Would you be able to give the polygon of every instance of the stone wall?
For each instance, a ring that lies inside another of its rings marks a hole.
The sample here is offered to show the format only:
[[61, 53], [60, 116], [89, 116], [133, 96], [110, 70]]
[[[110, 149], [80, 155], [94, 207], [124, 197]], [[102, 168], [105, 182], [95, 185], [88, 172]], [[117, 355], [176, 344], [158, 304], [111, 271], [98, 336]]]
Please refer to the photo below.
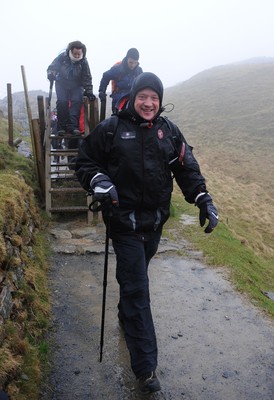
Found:
[[24, 272], [28, 265], [28, 261], [33, 257], [33, 245], [35, 242], [35, 236], [39, 227], [39, 215], [36, 206], [32, 189], [28, 187], [23, 179], [19, 177], [13, 177], [13, 182], [10, 186], [10, 196], [5, 199], [5, 204], [1, 204], [1, 210], [0, 221], [1, 225], [0, 240], [0, 346], [2, 337], [1, 330], [4, 322], [9, 319], [13, 318], [13, 314], [18, 306], [18, 297], [16, 294], [20, 288], [20, 284], [24, 278]]

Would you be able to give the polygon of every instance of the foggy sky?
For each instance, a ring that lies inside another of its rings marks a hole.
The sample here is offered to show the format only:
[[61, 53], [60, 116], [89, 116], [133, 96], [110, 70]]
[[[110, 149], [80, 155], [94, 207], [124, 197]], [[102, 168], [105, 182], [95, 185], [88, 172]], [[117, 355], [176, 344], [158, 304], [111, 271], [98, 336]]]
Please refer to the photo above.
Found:
[[136, 47], [140, 53], [140, 65], [144, 70], [156, 73], [167, 87], [177, 84], [206, 69], [255, 57], [274, 57], [274, 26], [273, 22], [274, 8], [274, 0], [172, 0], [161, 2], [154, 0], [149, 1], [143, 0], [136, 1], [84, 0], [80, 2], [68, 0], [49, 0], [42, 2], [35, 0], [2, 0], [0, 29], [1, 47], [0, 80], [0, 98], [6, 97], [7, 83], [12, 83], [12, 92], [23, 91], [21, 64], [25, 68], [28, 90], [40, 89], [49, 92], [49, 83], [46, 76], [46, 69], [52, 61], [71, 41], [80, 40], [87, 46], [87, 56], [93, 78], [94, 92], [97, 93], [102, 73], [124, 57], [129, 48]]

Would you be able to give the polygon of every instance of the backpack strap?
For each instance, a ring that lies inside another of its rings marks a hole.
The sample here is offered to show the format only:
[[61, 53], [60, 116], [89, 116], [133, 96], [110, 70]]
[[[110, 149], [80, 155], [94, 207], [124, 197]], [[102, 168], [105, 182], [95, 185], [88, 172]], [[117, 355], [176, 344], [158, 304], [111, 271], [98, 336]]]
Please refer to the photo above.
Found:
[[161, 116], [161, 119], [164, 120], [164, 121], [167, 125], [170, 131], [172, 131], [171, 124], [168, 118], [169, 117], [163, 116]]
[[105, 149], [106, 153], [110, 153], [111, 147], [113, 142], [114, 136], [116, 133], [117, 128], [119, 119], [117, 115], [113, 115], [108, 119], [108, 123], [106, 129], [107, 129], [106, 136], [106, 145]]
[[[175, 126], [174, 125], [168, 118], [169, 117], [163, 116], [165, 117], [161, 117], [163, 121], [167, 124], [168, 128], [170, 131], [172, 135], [173, 145], [174, 143], [174, 149], [177, 149], [176, 142], [176, 137], [177, 137], [175, 133], [173, 133], [174, 131], [175, 130], [171, 128]], [[182, 164], [186, 149], [186, 143], [184, 142], [183, 141], [182, 146], [180, 151], [176, 150], [176, 151], [178, 155], [178, 160], [180, 164]]]

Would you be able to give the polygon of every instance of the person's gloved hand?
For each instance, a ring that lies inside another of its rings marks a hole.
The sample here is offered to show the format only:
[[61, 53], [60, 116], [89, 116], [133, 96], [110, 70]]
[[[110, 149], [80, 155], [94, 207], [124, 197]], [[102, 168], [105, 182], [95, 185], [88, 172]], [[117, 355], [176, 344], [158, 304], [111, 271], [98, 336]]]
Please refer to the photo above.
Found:
[[96, 100], [96, 97], [92, 92], [88, 97], [91, 102], [92, 100], [92, 102]]
[[106, 101], [106, 98], [107, 96], [105, 92], [100, 91], [99, 93], [99, 97], [101, 101], [101, 102]]
[[210, 221], [204, 231], [206, 233], [211, 233], [218, 223], [218, 212], [212, 201], [212, 200], [211, 196], [207, 193], [200, 193], [196, 198], [195, 204], [199, 207], [200, 211], [199, 217], [200, 225], [202, 228], [205, 224], [207, 219]]
[[50, 82], [53, 82], [55, 79], [56, 75], [55, 71], [53, 71], [49, 70], [47, 73], [47, 77]]
[[96, 97], [91, 90], [87, 90], [84, 92], [84, 96], [88, 97], [90, 101], [95, 101], [96, 99]]
[[110, 200], [112, 205], [118, 207], [119, 205], [118, 194], [115, 187], [108, 176], [100, 173], [98, 173], [91, 181], [90, 185], [92, 190], [93, 190], [94, 200], [103, 203], [108, 200]]

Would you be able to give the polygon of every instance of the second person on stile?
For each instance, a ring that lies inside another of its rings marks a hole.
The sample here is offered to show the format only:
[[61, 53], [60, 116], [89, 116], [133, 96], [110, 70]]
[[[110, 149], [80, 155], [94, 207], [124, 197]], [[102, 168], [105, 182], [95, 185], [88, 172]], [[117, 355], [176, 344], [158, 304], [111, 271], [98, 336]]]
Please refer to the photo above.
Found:
[[139, 65], [139, 51], [135, 48], [130, 48], [125, 56], [121, 62], [118, 62], [114, 65], [108, 70], [103, 73], [102, 78], [100, 82], [99, 89], [99, 97], [101, 101], [106, 101], [106, 90], [111, 80], [112, 84], [111, 93], [110, 97], [112, 98], [112, 112], [115, 112], [115, 107], [118, 101], [123, 97], [129, 93], [133, 83], [134, 79], [143, 72], [142, 68]]

